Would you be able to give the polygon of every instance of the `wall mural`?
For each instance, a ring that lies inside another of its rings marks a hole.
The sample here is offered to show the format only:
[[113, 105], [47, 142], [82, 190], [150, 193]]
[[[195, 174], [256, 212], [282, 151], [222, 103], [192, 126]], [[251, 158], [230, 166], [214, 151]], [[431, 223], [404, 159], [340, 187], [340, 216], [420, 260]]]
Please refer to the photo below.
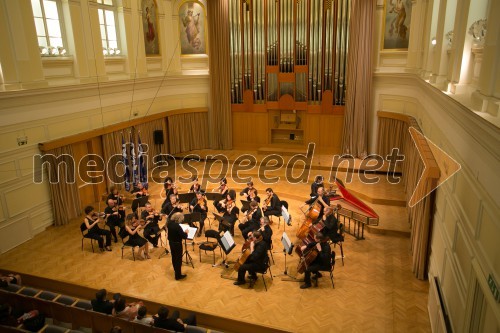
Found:
[[205, 16], [203, 7], [197, 2], [184, 2], [179, 9], [179, 20], [181, 51], [181, 55], [206, 54], [206, 45], [205, 22]]
[[160, 55], [160, 51], [159, 40], [158, 32], [157, 5], [155, 0], [142, 0], [141, 5], [143, 15], [142, 19], [143, 23], [144, 39], [145, 49], [146, 55]]

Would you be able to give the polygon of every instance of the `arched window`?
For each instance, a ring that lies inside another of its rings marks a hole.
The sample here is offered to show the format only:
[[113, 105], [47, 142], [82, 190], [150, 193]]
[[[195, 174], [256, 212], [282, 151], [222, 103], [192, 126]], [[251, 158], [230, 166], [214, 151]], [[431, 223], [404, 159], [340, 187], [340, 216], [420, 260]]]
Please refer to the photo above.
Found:
[[103, 52], [104, 56], [110, 56], [119, 55], [121, 52], [119, 45], [118, 35], [117, 12], [116, 7], [113, 0], [97, 0], [98, 6], [98, 12]]
[[42, 56], [61, 56], [66, 55], [66, 50], [64, 34], [62, 27], [62, 13], [60, 1], [56, 0], [31, 0], [35, 24], [39, 48]]

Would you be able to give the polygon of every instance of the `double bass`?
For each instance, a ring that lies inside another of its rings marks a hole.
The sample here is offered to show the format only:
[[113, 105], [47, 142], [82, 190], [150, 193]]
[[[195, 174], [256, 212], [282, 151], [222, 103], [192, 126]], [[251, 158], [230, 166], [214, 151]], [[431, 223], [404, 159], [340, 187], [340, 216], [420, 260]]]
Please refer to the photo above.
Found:
[[302, 225], [301, 225], [297, 231], [296, 235], [299, 239], [303, 239], [308, 235], [309, 231], [310, 228], [312, 224], [318, 217], [321, 211], [321, 203], [320, 203], [317, 198], [312, 205], [310, 207], [305, 215], [306, 215], [306, 219]]

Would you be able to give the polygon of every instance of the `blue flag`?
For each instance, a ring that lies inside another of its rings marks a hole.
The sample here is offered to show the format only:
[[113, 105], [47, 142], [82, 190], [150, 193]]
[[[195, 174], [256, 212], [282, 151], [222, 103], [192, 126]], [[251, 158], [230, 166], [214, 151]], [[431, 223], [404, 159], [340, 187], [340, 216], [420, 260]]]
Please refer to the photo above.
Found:
[[148, 189], [148, 185], [147, 168], [146, 163], [145, 156], [141, 140], [139, 134], [138, 135], [138, 164], [139, 180], [143, 185], [144, 189]]
[[123, 136], [123, 132], [122, 135], [122, 161], [124, 165], [125, 169], [125, 173], [124, 178], [126, 192], [130, 190], [130, 172], [128, 162], [126, 144]]
[[[132, 173], [130, 179], [133, 186], [135, 186], [139, 180], [138, 178], [136, 161], [135, 148], [135, 147], [134, 143], [132, 139], [132, 135], [130, 132], [130, 143], [129, 141], [130, 147], [130, 151], [129, 149], [132, 169]], [[128, 188], [127, 191], [129, 190]]]

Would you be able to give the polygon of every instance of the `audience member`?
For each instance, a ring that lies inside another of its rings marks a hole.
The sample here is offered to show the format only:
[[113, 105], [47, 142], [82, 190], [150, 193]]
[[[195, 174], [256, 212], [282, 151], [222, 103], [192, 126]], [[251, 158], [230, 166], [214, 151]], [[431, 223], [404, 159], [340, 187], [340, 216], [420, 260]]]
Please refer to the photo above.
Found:
[[0, 325], [9, 326], [14, 326], [14, 327], [18, 326], [17, 318], [12, 315], [12, 309], [10, 305], [6, 303], [4, 304], [0, 305]]
[[136, 317], [133, 321], [139, 323], [147, 325], [153, 325], [154, 321], [152, 317], [148, 316], [147, 315], [147, 310], [146, 306], [140, 306]]
[[153, 317], [154, 321], [153, 326], [178, 332], [185, 332], [187, 325], [196, 326], [196, 318], [194, 314], [192, 314], [182, 321], [179, 317], [179, 311], [174, 311], [171, 317], [168, 317], [169, 310], [165, 307], [161, 306], [158, 311], [158, 315]]
[[122, 331], [121, 327], [117, 326], [115, 326], [111, 328], [110, 333], [122, 333]]
[[5, 281], [10, 284], [13, 284], [22, 285], [22, 283], [21, 276], [18, 274], [9, 274], [7, 275], [0, 275], [0, 279], [1, 281]]
[[141, 302], [126, 304], [126, 299], [122, 297], [118, 300], [114, 302], [114, 305], [112, 313], [113, 316], [131, 321], [135, 319], [138, 313], [138, 308], [144, 304]]
[[107, 314], [112, 314], [113, 306], [113, 302], [110, 301], [106, 299], [107, 292], [106, 289], [102, 289], [96, 292], [96, 299], [91, 300], [92, 307], [94, 311]]

